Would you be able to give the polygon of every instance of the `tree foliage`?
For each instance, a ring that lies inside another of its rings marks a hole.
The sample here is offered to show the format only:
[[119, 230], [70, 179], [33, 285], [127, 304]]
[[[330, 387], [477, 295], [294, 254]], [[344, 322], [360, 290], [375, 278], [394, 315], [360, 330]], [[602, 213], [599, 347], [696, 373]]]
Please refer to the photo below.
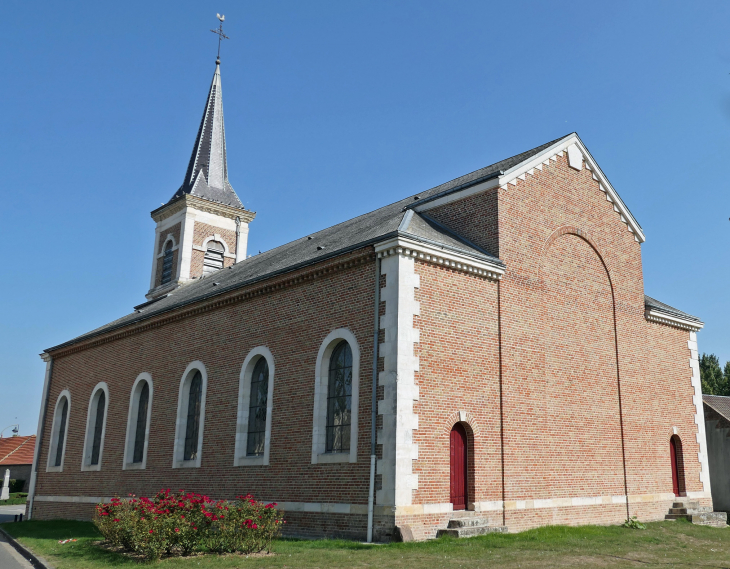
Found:
[[703, 353], [699, 360], [700, 375], [702, 388], [702, 392], [705, 394], [726, 396], [730, 396], [730, 362], [727, 362], [723, 370], [720, 364], [719, 358], [714, 354], [707, 354]]

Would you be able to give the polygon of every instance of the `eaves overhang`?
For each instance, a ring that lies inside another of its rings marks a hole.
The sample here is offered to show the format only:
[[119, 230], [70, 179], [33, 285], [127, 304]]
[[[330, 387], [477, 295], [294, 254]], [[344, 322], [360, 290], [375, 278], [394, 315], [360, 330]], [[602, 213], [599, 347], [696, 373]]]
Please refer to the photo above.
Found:
[[474, 254], [413, 235], [399, 232], [395, 237], [382, 241], [375, 245], [375, 250], [380, 258], [392, 255], [401, 255], [437, 265], [446, 267], [492, 280], [500, 280], [505, 273], [506, 267], [502, 261], [494, 258]]
[[696, 332], [700, 330], [704, 327], [704, 323], [697, 319], [691, 319], [679, 316], [670, 312], [655, 308], [646, 307], [645, 314], [646, 321], [672, 326], [678, 328]]

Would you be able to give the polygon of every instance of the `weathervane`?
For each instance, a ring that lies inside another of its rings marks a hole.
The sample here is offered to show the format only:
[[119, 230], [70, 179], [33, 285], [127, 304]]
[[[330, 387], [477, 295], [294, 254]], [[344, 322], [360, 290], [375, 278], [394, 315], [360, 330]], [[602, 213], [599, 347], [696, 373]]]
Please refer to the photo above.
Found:
[[219, 36], [218, 45], [218, 50], [217, 63], [220, 63], [220, 48], [222, 39], [229, 39], [229, 37], [224, 34], [223, 31], [222, 25], [225, 19], [225, 15], [217, 14], [217, 18], [219, 19], [220, 23], [218, 29], [211, 29], [210, 31], [218, 35]]

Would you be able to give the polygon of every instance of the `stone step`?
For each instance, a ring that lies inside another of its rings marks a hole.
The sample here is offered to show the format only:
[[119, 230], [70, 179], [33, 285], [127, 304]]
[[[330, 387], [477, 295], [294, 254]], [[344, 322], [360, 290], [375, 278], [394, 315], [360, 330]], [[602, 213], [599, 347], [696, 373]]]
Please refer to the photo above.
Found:
[[713, 512], [712, 508], [708, 506], [700, 506], [696, 508], [674, 507], [669, 509], [669, 514], [675, 514], [684, 515], [691, 514], [708, 513]]
[[484, 526], [488, 526], [488, 520], [484, 518], [471, 517], [473, 518], [461, 518], [453, 519], [449, 520], [447, 528], [452, 529], [469, 527]]
[[722, 528], [727, 526], [727, 512], [701, 512], [703, 513], [691, 514], [688, 517], [693, 524], [704, 525]]
[[672, 506], [674, 508], [681, 508], [694, 509], [700, 507], [699, 502], [697, 501], [692, 501], [688, 500], [684, 501], [679, 501], [675, 500]]
[[457, 538], [465, 538], [489, 534], [490, 533], [505, 533], [508, 531], [506, 526], [493, 526], [493, 527], [482, 525], [483, 526], [461, 527], [457, 528], [441, 529], [437, 531], [437, 538], [445, 535]]
[[675, 513], [670, 513], [665, 516], [665, 520], [671, 520], [684, 519], [694, 524], [723, 528], [721, 527], [727, 527], [727, 512], [709, 512], [689, 513], [685, 514]]

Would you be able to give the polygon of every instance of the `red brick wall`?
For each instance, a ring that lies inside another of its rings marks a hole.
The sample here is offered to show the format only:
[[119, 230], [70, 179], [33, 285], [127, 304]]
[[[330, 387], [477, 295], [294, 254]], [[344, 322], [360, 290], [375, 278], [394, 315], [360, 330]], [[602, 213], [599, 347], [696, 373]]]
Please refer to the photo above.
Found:
[[472, 417], [469, 426], [474, 433], [474, 460], [469, 470], [470, 502], [478, 501], [501, 500], [501, 480], [497, 306], [497, 283], [440, 266], [417, 262], [415, 266], [420, 278], [420, 286], [415, 295], [420, 304], [420, 316], [414, 317], [414, 327], [420, 330], [420, 343], [416, 344], [415, 355], [419, 356], [419, 370], [416, 374], [420, 400], [414, 404], [414, 413], [418, 414], [419, 428], [413, 434], [420, 458], [413, 463], [413, 473], [419, 475], [419, 487], [413, 494], [413, 504], [450, 503], [449, 471], [450, 433], [461, 410], [468, 411]]
[[[506, 500], [622, 495], [624, 491], [617, 369], [621, 384], [629, 495], [672, 493], [668, 440], [677, 425], [683, 442], [688, 492], [701, 492], [698, 461], [687, 332], [647, 322], [644, 317], [643, 282], [640, 247], [587, 169], [577, 171], [568, 167], [566, 157], [560, 157], [523, 181], [426, 212], [486, 249], [497, 247], [508, 268], [501, 285]], [[617, 522], [626, 517], [625, 505], [515, 510], [507, 510], [506, 523], [513, 530], [545, 523]], [[440, 322], [430, 317], [431, 278], [423, 268], [419, 298], [422, 302], [421, 337], [428, 339]], [[428, 405], [423, 396], [418, 404], [420, 445], [437, 436], [438, 420], [432, 425], [425, 415]], [[414, 503], [424, 503], [448, 494], [448, 485], [426, 482], [414, 495]], [[479, 292], [470, 290], [469, 276], [457, 275], [454, 283], [445, 284], [448, 294], [483, 299]], [[632, 513], [661, 519], [669, 503], [631, 505]], [[495, 195], [498, 206], [499, 237], [496, 241], [491, 223], [484, 222], [465, 229], [470, 211], [483, 221], [495, 212]], [[417, 376], [423, 394], [433, 353], [420, 345], [421, 371]], [[466, 349], [459, 353], [466, 367], [477, 358]], [[493, 386], [478, 384], [486, 401], [493, 397]], [[447, 432], [440, 435], [442, 462], [448, 441]], [[419, 458], [413, 469], [425, 470], [419, 445]], [[462, 389], [457, 399], [478, 398]], [[480, 321], [484, 316], [477, 310], [473, 316]], [[463, 332], [452, 336], [463, 341]], [[477, 500], [482, 499], [477, 483]], [[449, 346], [460, 351], [458, 343]]]
[[[348, 255], [354, 266], [326, 271], [295, 285], [259, 294], [248, 300], [228, 304], [221, 308], [196, 314], [55, 359], [50, 390], [51, 409], [45, 421], [45, 432], [50, 433], [53, 405], [62, 389], [68, 389], [72, 396], [63, 473], [45, 473], [48, 449], [47, 439], [42, 446], [36, 494], [42, 496], [104, 496], [149, 495], [162, 488], [185, 488], [223, 499], [249, 492], [263, 499], [298, 502], [324, 502], [367, 504], [370, 444], [373, 280], [375, 275], [373, 252], [361, 251]], [[358, 339], [361, 354], [358, 455], [357, 463], [311, 464], [315, 361], [321, 343], [332, 329], [348, 327]], [[270, 467], [233, 467], [239, 376], [247, 352], [260, 344], [269, 347], [275, 360]], [[171, 469], [179, 384], [187, 364], [200, 359], [207, 367], [208, 381], [201, 468]], [[147, 470], [121, 470], [130, 392], [134, 381], [140, 372], [150, 372], [154, 385]], [[101, 380], [109, 385], [108, 414], [101, 472], [79, 472], [90, 390]], [[57, 505], [36, 501], [35, 512], [39, 518], [59, 512]], [[298, 273], [312, 276], [314, 269]]]
[[[498, 252], [508, 269], [500, 284], [417, 261], [420, 286], [415, 293], [421, 308], [413, 323], [421, 338], [415, 349], [420, 368], [415, 377], [421, 396], [414, 405], [419, 427], [413, 434], [419, 456], [412, 466], [420, 484], [413, 494], [413, 505], [449, 503], [449, 431], [464, 410], [470, 430], [470, 502], [506, 502], [505, 523], [513, 530], [549, 523], [616, 523], [626, 518], [626, 505], [611, 503], [611, 497], [625, 494], [621, 418], [628, 494], [632, 496], [672, 493], [669, 440], [675, 426], [683, 443], [687, 492], [701, 492], [687, 332], [645, 321], [640, 247], [588, 170], [572, 170], [563, 156], [522, 181], [427, 212], [489, 251]], [[184, 487], [226, 498], [245, 490], [276, 501], [366, 504], [369, 470], [373, 263], [369, 252], [367, 262], [179, 320], [56, 359], [50, 401], [67, 387], [73, 396], [64, 473], [39, 475], [38, 495], [98, 495], [151, 493], [161, 487]], [[310, 465], [315, 358], [321, 342], [330, 330], [347, 325], [359, 339], [361, 352], [358, 464]], [[232, 467], [239, 371], [248, 350], [263, 343], [277, 358], [270, 467]], [[207, 365], [209, 381], [202, 469], [171, 470], [178, 385], [186, 364], [198, 358]], [[130, 386], [140, 371], [150, 372], [155, 383], [148, 471], [120, 471]], [[90, 389], [103, 379], [110, 385], [110, 404], [102, 472], [78, 472]], [[333, 524], [347, 525], [348, 536], [363, 531], [361, 515], [333, 516], [296, 514], [292, 517], [307, 536]], [[398, 523], [413, 524], [416, 535], [428, 538], [449, 515], [397, 515]], [[602, 496], [606, 502], [595, 506], [533, 508], [532, 500]], [[631, 512], [644, 519], [661, 519], [670, 502], [654, 499], [630, 504]], [[494, 524], [502, 524], [502, 511], [492, 510], [483, 514]], [[500, 379], [502, 389], [504, 422], [500, 430]], [[378, 521], [385, 536], [390, 517]], [[40, 463], [45, 466], [47, 447], [44, 443]], [[515, 509], [517, 500], [526, 501], [525, 509]], [[505, 483], [502, 488], [502, 448]]]
[[499, 256], [500, 238], [498, 220], [498, 190], [494, 189], [484, 193], [473, 196], [427, 211], [426, 214], [485, 250], [494, 256]]

